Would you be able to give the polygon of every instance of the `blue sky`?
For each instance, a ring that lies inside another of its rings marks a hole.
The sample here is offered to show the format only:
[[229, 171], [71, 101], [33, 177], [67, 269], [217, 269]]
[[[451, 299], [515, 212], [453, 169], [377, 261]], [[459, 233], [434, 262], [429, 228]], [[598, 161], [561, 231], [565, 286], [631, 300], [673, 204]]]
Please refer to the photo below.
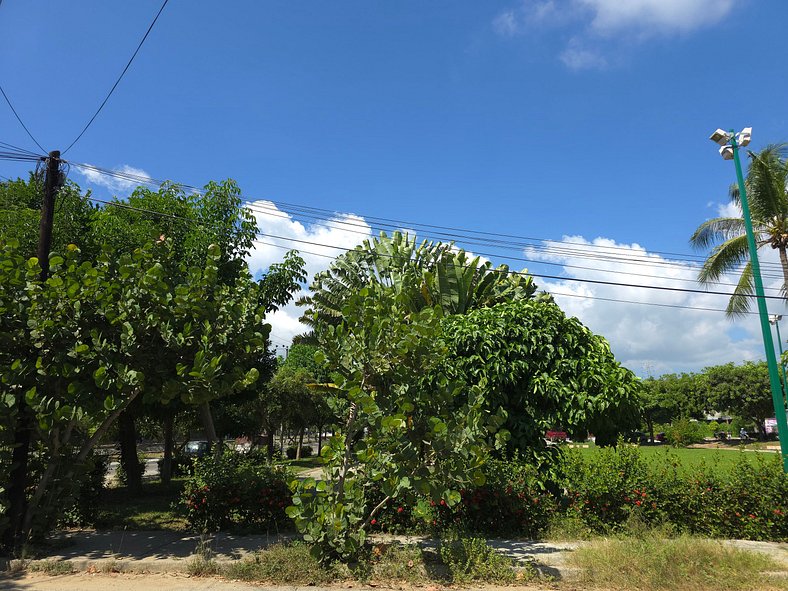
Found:
[[[357, 224], [372, 216], [570, 242], [573, 250], [519, 252], [515, 256], [552, 261], [552, 266], [504, 259], [504, 252], [469, 244], [468, 249], [491, 253], [493, 262], [564, 276], [693, 288], [694, 270], [656, 252], [692, 254], [687, 239], [700, 222], [719, 213], [735, 175], [731, 163], [722, 161], [707, 136], [717, 127], [754, 127], [752, 149], [788, 140], [788, 83], [783, 48], [788, 5], [778, 0], [574, 0], [338, 2], [249, 1], [225, 3], [171, 0], [123, 81], [96, 121], [65, 158], [108, 168], [130, 167], [147, 175], [200, 185], [212, 179], [235, 178], [249, 199], [284, 201], [354, 214]], [[0, 81], [33, 134], [46, 149], [63, 149], [73, 140], [108, 91], [161, 4], [158, 0], [120, 3], [5, 0], [0, 7]], [[557, 296], [563, 308], [609, 339], [618, 357], [639, 374], [695, 369], [714, 363], [762, 357], [760, 334], [752, 319], [732, 324], [721, 314]], [[536, 281], [557, 293], [715, 308], [725, 304], [718, 296], [658, 293], [556, 281]], [[261, 231], [351, 247], [363, 235], [261, 214]], [[587, 259], [594, 240], [659, 262], [660, 267]], [[101, 196], [128, 193], [130, 187], [72, 169], [71, 178]], [[35, 149], [7, 107], [0, 103], [0, 140]], [[296, 311], [286, 310], [273, 320], [275, 338], [283, 344], [298, 331]], [[262, 269], [283, 252], [261, 246], [250, 261]], [[25, 174], [22, 166], [2, 161], [0, 175]], [[326, 265], [326, 258], [309, 258], [310, 272]]]

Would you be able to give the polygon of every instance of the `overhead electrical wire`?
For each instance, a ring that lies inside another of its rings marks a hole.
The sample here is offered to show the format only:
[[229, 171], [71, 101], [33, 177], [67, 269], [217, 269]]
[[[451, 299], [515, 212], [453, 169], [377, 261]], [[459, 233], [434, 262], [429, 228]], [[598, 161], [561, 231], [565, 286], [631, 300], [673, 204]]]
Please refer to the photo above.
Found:
[[[466, 244], [476, 244], [508, 249], [527, 249], [561, 257], [572, 257], [609, 262], [636, 263], [642, 266], [682, 268], [689, 266], [700, 267], [702, 262], [689, 257], [703, 258], [702, 256], [654, 251], [640, 255], [627, 248], [605, 245], [568, 243], [549, 239], [532, 238], [457, 228], [463, 235], [430, 232], [428, 238], [441, 236]], [[315, 219], [327, 227], [353, 231], [345, 227], [369, 228], [385, 230], [411, 227], [418, 232], [418, 227], [447, 229], [451, 227], [394, 220], [363, 215], [364, 224], [346, 219], [337, 219], [338, 213], [323, 209], [289, 204], [272, 200], [246, 200], [245, 205], [253, 211], [283, 218], [288, 215], [300, 220]], [[84, 163], [72, 163], [73, 165], [115, 178], [147, 185], [160, 185], [162, 181], [138, 174], [110, 170]], [[762, 261], [763, 277], [781, 279], [781, 265]], [[503, 257], [541, 264], [557, 264], [550, 261], [527, 259], [489, 252], [486, 256]], [[657, 260], [647, 254], [661, 254], [687, 258], [675, 260]], [[513, 237], [522, 240], [538, 241], [545, 244], [506, 241], [487, 237]], [[190, 185], [178, 183], [180, 187], [204, 194], [203, 189]], [[375, 219], [388, 220], [395, 223], [382, 223], [373, 226]], [[270, 202], [274, 207], [263, 205], [260, 201]], [[617, 273], [612, 270], [598, 269], [605, 272]], [[323, 216], [308, 212], [324, 212]], [[768, 275], [770, 269], [776, 274]], [[716, 282], [730, 286], [730, 283]], [[366, 231], [357, 233], [367, 235]], [[668, 278], [686, 281], [686, 279]]]
[[[544, 279], [619, 287], [645, 289], [666, 292], [674, 292], [707, 295], [716, 295], [730, 297], [734, 293], [718, 291], [627, 283], [585, 278], [567, 277], [539, 273], [514, 271], [491, 268], [490, 272], [504, 273], [514, 275]], [[324, 244], [312, 241], [274, 235], [267, 233], [259, 233], [258, 236], [276, 240], [333, 249], [348, 252], [354, 250], [354, 248]], [[144, 213], [182, 220], [194, 224], [199, 222], [186, 217], [163, 213], [106, 200], [90, 197], [90, 200], [126, 209], [139, 211]], [[784, 297], [764, 295], [763, 299], [784, 301]], [[255, 240], [255, 242], [283, 248], [283, 246]], [[745, 296], [754, 299], [758, 297], [754, 295]], [[337, 258], [329, 255], [323, 255], [329, 258]]]
[[[585, 294], [576, 294], [559, 292], [552, 290], [547, 293], [557, 296], [573, 297], [584, 299], [606, 301], [617, 303], [621, 303], [662, 307], [699, 311], [726, 312], [728, 310], [721, 308], [713, 308], [681, 305], [677, 304], [666, 304], [654, 302], [648, 302], [633, 300], [625, 300]], [[332, 260], [337, 260], [336, 256], [299, 249], [300, 253], [326, 258]], [[290, 250], [290, 247], [274, 243], [271, 243], [255, 239], [255, 243], [278, 248], [285, 250]], [[750, 315], [758, 315], [758, 312], [743, 312], [743, 314]], [[496, 269], [491, 269], [490, 272], [501, 272]], [[340, 249], [343, 247], [330, 247]]]
[[0, 92], [13, 113], [17, 120], [30, 138], [43, 152], [47, 152], [33, 135], [23, 121], [14, 107], [10, 99], [0, 84]]
[[81, 131], [77, 136], [62, 153], [64, 155], [74, 146], [84, 134], [102, 110], [126, 73], [145, 42], [169, 0], [164, 0], [161, 6], [138, 45], [125, 66], [108, 93], [96, 111]]

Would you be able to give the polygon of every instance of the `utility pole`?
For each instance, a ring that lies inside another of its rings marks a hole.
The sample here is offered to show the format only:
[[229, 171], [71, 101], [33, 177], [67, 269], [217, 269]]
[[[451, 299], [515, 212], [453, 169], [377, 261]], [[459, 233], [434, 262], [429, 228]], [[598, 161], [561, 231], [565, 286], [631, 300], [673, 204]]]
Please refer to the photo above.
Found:
[[[24, 393], [19, 393], [16, 397], [16, 406], [18, 410], [18, 417], [14, 435], [14, 443], [8, 489], [9, 508], [8, 512], [11, 522], [3, 543], [10, 551], [22, 543], [24, 517], [27, 507], [26, 491], [28, 483], [28, 467], [34, 420], [33, 412], [26, 403]], [[51, 151], [47, 159], [45, 190], [42, 205], [37, 255], [41, 269], [40, 276], [42, 283], [47, 280], [49, 269], [48, 261], [52, 238], [55, 198], [60, 182], [59, 168], [60, 151]]]

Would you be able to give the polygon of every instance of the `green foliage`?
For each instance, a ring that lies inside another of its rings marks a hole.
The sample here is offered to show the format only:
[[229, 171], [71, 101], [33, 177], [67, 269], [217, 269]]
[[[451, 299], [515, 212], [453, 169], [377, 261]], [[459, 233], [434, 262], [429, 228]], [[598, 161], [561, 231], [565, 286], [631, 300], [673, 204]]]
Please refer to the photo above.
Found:
[[736, 462], [728, 472], [722, 472], [716, 465], [682, 466], [675, 455], [665, 453], [647, 463], [637, 447], [621, 444], [617, 448], [603, 449], [592, 455], [585, 455], [569, 449], [564, 464], [562, 486], [566, 492], [563, 502], [567, 514], [577, 516], [593, 531], [607, 533], [623, 528], [628, 521], [634, 518], [647, 525], [670, 524], [679, 531], [714, 537], [740, 538], [782, 541], [788, 539], [788, 479], [776, 454], [769, 457], [759, 456], [754, 462], [740, 454]]
[[512, 560], [500, 555], [481, 538], [455, 537], [449, 537], [442, 540], [439, 549], [440, 557], [448, 569], [450, 582], [457, 584], [466, 584], [471, 582], [504, 583], [513, 583], [516, 578]]
[[[439, 339], [441, 308], [425, 308], [416, 312], [410, 311], [404, 295], [393, 288], [373, 283], [347, 299], [341, 324], [324, 326], [320, 333], [321, 347], [329, 364], [339, 375], [332, 407], [343, 416], [343, 426], [322, 450], [327, 479], [319, 482], [310, 479], [294, 484], [293, 506], [287, 511], [322, 560], [354, 558], [360, 550], [375, 516], [388, 502], [420, 493], [453, 506], [460, 501], [460, 490], [483, 478], [481, 468], [488, 452], [487, 434], [498, 431], [505, 417], [483, 411], [483, 385], [470, 386], [460, 395], [459, 387], [433, 371], [446, 352]], [[376, 483], [385, 497], [378, 505], [367, 511], [371, 483]]]
[[692, 444], [704, 442], [706, 430], [698, 421], [694, 421], [684, 418], [675, 421], [665, 428], [665, 437], [668, 443], [676, 447], [685, 447]]
[[290, 499], [288, 484], [290, 475], [285, 468], [269, 464], [264, 457], [256, 453], [243, 454], [231, 451], [226, 451], [219, 456], [207, 456], [196, 461], [193, 475], [186, 480], [181, 498], [181, 504], [185, 510], [189, 524], [195, 531], [210, 532], [235, 528], [253, 528], [257, 530], [277, 531], [289, 522], [284, 510]]
[[452, 243], [417, 242], [416, 238], [397, 231], [389, 237], [383, 232], [379, 237], [365, 241], [354, 249], [338, 258], [329, 269], [316, 275], [310, 287], [311, 295], [300, 299], [299, 305], [309, 306], [301, 320], [315, 328], [341, 322], [344, 307], [349, 297], [370, 284], [388, 288], [401, 295], [403, 309], [413, 311], [438, 307], [446, 314], [463, 314], [469, 310], [502, 302], [532, 298], [537, 288], [530, 276], [509, 273], [509, 268], [505, 264], [494, 269], [489, 261], [481, 262], [479, 257], [472, 258], [462, 249], [455, 250]]
[[[129, 482], [129, 478], [123, 463], [122, 461], [117, 465], [115, 476], [118, 482], [122, 485], [127, 486]], [[144, 474], [146, 465], [144, 458], [138, 455], [136, 461], [132, 467], [135, 470], [137, 479], [140, 480]]]
[[708, 383], [709, 395], [712, 406], [716, 409], [729, 412], [756, 424], [760, 433], [764, 433], [764, 422], [766, 418], [774, 416], [774, 408], [771, 393], [767, 364], [763, 362], [758, 363], [746, 362], [742, 365], [728, 364], [705, 368], [703, 372]]
[[[107, 460], [103, 457], [91, 454], [87, 459], [82, 469], [86, 472], [85, 477], [79, 477], [75, 479], [79, 484], [78, 491], [70, 506], [66, 505], [65, 510], [61, 504], [61, 511], [58, 527], [82, 527], [94, 525], [98, 517], [101, 499], [105, 488], [105, 481], [108, 465]], [[59, 500], [63, 502], [64, 498]]]
[[715, 541], [683, 536], [671, 540], [652, 534], [637, 538], [596, 540], [570, 553], [569, 563], [581, 570], [580, 583], [597, 588], [640, 591], [661, 591], [667, 589], [675, 591], [738, 591], [742, 589], [784, 589], [784, 582], [779, 575], [785, 572], [784, 566], [765, 553], [743, 550]]
[[47, 510], [39, 511], [40, 502], [54, 503], [60, 487], [69, 486], [91, 450], [122, 411], [139, 395], [164, 403], [178, 396], [184, 403], [196, 405], [246, 389], [257, 379], [256, 363], [264, 352], [269, 326], [264, 324], [256, 285], [248, 275], [240, 275], [232, 285], [218, 284], [219, 249], [211, 248], [204, 267], [183, 271], [181, 281], [167, 274], [158, 258], [166, 244], [154, 245], [117, 257], [106, 250], [95, 263], [81, 262], [79, 250], [70, 246], [63, 255], [50, 256], [50, 277], [42, 284], [36, 259], [24, 260], [13, 243], [0, 252], [0, 304], [3, 326], [0, 339], [0, 398], [8, 411], [8, 423], [13, 427], [22, 398], [35, 415], [36, 434], [47, 462], [30, 500], [26, 525], [44, 533], [53, 522], [34, 518], [52, 514]]
[[502, 409], [507, 415], [506, 429], [511, 433], [509, 447], [526, 454], [543, 446], [543, 437], [547, 430], [561, 426], [575, 436], [593, 432], [600, 443], [614, 441], [618, 433], [635, 428], [639, 425], [639, 381], [616, 361], [604, 339], [595, 335], [574, 318], [567, 318], [555, 304], [549, 302], [521, 300], [473, 310], [466, 314], [447, 317], [442, 326], [448, 351], [441, 369], [451, 379], [468, 383], [478, 380], [486, 381], [485, 402], [492, 411]]

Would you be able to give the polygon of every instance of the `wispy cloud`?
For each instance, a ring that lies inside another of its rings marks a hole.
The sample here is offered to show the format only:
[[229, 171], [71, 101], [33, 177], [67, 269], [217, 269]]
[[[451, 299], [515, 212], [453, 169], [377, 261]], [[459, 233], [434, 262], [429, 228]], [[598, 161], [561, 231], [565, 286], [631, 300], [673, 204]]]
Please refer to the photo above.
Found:
[[606, 56], [615, 52], [621, 43], [641, 43], [655, 37], [690, 33], [699, 29], [716, 25], [730, 14], [734, 6], [734, 0], [521, 0], [517, 5], [496, 15], [492, 22], [493, 31], [502, 36], [513, 37], [550, 28], [571, 29], [572, 39], [558, 57], [570, 69], [598, 69], [608, 67], [610, 61]]
[[153, 181], [149, 174], [144, 170], [125, 164], [121, 166], [113, 168], [112, 172], [118, 173], [122, 175], [129, 175], [126, 177], [109, 175], [96, 169], [80, 167], [76, 171], [85, 178], [89, 184], [105, 187], [113, 192], [122, 193], [126, 193], [142, 184], [147, 184]]

